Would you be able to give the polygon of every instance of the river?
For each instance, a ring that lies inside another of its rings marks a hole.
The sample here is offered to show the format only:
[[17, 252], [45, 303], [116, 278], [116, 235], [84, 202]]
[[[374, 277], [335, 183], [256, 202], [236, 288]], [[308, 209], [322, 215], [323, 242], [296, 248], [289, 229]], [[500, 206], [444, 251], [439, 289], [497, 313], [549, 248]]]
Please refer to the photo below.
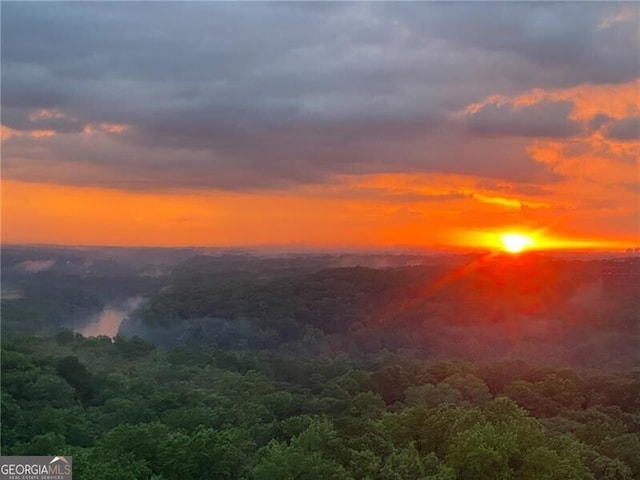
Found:
[[123, 320], [139, 306], [144, 298], [141, 297], [132, 297], [125, 300], [105, 306], [96, 319], [79, 330], [82, 335], [86, 337], [105, 336], [113, 338], [117, 335], [120, 326]]

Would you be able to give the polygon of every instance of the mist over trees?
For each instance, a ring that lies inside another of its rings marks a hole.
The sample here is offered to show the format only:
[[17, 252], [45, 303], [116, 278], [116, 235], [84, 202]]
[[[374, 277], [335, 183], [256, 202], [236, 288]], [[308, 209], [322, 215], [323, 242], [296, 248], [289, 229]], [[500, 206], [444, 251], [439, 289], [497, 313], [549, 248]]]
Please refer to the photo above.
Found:
[[[28, 252], [7, 251], [12, 260], [3, 264], [3, 288], [17, 293], [3, 298], [1, 447], [3, 455], [73, 455], [74, 475], [80, 479], [450, 479], [631, 479], [640, 477], [640, 394], [638, 298], [634, 290], [603, 288], [607, 259], [570, 260], [537, 255], [505, 256], [472, 255], [444, 257], [311, 255], [259, 257], [242, 253], [184, 258], [155, 254], [135, 264], [124, 249], [103, 262], [106, 251], [39, 252], [39, 258]], [[100, 309], [133, 296], [145, 297], [139, 308], [126, 318], [117, 337], [84, 337], [76, 332]]]

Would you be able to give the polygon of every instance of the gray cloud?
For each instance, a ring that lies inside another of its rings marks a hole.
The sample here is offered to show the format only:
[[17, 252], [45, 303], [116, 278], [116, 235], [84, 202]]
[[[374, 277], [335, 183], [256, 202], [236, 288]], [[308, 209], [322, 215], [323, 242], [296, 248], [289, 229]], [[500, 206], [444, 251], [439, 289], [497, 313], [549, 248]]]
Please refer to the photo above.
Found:
[[[460, 2], [453, 4], [445, 2], [433, 2], [426, 9], [418, 3], [400, 7], [383, 4], [383, 8], [391, 14], [395, 14], [420, 28], [461, 47], [475, 47], [478, 52], [486, 50], [508, 54], [526, 61], [536, 70], [521, 70], [520, 74], [531, 75], [528, 79], [520, 75], [521, 84], [532, 86], [568, 86], [578, 83], [619, 83], [632, 80], [637, 77], [640, 64], [637, 48], [638, 32], [640, 17], [640, 4], [629, 2], [594, 2], [587, 5], [577, 2], [503, 2], [488, 4], [484, 2]], [[624, 21], [606, 22], [613, 17], [620, 17]]]
[[[565, 136], [575, 133], [575, 126], [566, 119], [566, 104], [547, 104], [515, 111], [489, 105], [468, 120], [472, 136], [450, 119], [452, 113], [493, 93], [514, 94], [535, 87], [570, 85], [581, 82], [624, 82], [637, 75], [636, 19], [598, 29], [603, 17], [620, 8], [621, 4], [440, 3], [378, 4], [354, 3], [132, 2], [28, 3], [6, 2], [2, 14], [2, 94], [3, 124], [20, 131], [52, 130], [60, 134], [47, 139], [15, 135], [3, 144], [3, 174], [9, 178], [66, 183], [88, 183], [126, 189], [209, 187], [235, 189], [278, 188], [301, 183], [323, 182], [340, 173], [449, 172], [522, 182], [551, 181], [557, 178], [524, 153], [524, 140], [497, 138], [501, 135]], [[127, 124], [130, 129], [119, 134], [77, 135], [85, 126], [102, 123]], [[34, 111], [53, 108], [66, 114], [62, 118], [34, 118]]]
[[467, 138], [463, 134], [442, 132], [407, 141], [395, 141], [345, 132], [318, 135], [316, 131], [299, 129], [280, 136], [278, 142], [269, 137], [255, 141], [234, 152], [217, 153], [205, 148], [198, 149], [149, 144], [142, 150], [137, 141], [122, 141], [117, 134], [99, 134], [78, 140], [73, 135], [59, 135], [47, 138], [34, 139], [22, 136], [10, 138], [3, 146], [3, 171], [8, 178], [37, 181], [54, 181], [60, 183], [103, 185], [126, 189], [152, 190], [156, 188], [203, 188], [214, 187], [228, 189], [282, 188], [301, 183], [327, 182], [334, 174], [361, 174], [400, 171], [409, 173], [434, 172], [470, 174], [519, 182], [555, 181], [559, 178], [547, 170], [544, 165], [531, 160], [525, 153], [526, 141], [519, 139], [507, 140], [499, 138]]
[[640, 117], [637, 116], [633, 117], [629, 117], [614, 121], [606, 127], [606, 135], [611, 138], [618, 140], [640, 140]]
[[530, 105], [517, 107], [510, 103], [499, 104], [493, 103], [484, 106], [476, 112], [467, 116], [467, 126], [471, 132], [482, 135], [505, 136], [558, 137], [567, 137], [577, 134], [581, 129], [580, 124], [570, 119], [569, 115], [573, 107], [573, 103], [566, 101], [557, 102], [543, 101]]

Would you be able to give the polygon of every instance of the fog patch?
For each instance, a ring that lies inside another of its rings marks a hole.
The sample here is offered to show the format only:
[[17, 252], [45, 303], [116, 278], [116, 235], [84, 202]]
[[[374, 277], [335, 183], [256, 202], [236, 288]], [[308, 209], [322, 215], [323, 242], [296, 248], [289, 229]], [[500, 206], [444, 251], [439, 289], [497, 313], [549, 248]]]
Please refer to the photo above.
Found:
[[170, 271], [169, 267], [165, 266], [157, 265], [153, 265], [148, 267], [139, 274], [141, 278], [147, 277], [156, 279], [168, 275], [169, 271]]
[[48, 270], [53, 266], [56, 261], [55, 259], [51, 259], [47, 260], [28, 260], [18, 264], [18, 268], [22, 269], [23, 271], [33, 273], [40, 272]]
[[104, 307], [100, 314], [86, 326], [79, 330], [82, 335], [86, 337], [105, 336], [113, 338], [117, 335], [122, 321], [137, 308], [142, 304], [143, 297], [132, 297], [124, 301], [112, 303]]
[[10, 287], [0, 289], [0, 299], [5, 300], [16, 300], [24, 298], [24, 293], [19, 289]]

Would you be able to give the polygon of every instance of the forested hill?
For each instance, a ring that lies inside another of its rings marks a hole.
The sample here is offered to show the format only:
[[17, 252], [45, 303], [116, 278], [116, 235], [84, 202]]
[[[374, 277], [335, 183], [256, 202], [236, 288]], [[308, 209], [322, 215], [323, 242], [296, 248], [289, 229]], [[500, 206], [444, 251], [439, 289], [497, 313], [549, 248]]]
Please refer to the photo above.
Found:
[[235, 349], [274, 349], [303, 340], [357, 356], [406, 350], [423, 359], [462, 359], [492, 361], [515, 358], [588, 368], [620, 369], [639, 364], [640, 323], [637, 284], [629, 286], [624, 273], [625, 264], [601, 259], [567, 260], [538, 254], [421, 256], [415, 255], [254, 255], [243, 251], [207, 255], [195, 250], [90, 249], [13, 247], [2, 250], [2, 334], [9, 337], [18, 334], [51, 335], [63, 328], [81, 330], [107, 310], [134, 297], [144, 300], [121, 326], [121, 332], [167, 348], [185, 343]]
[[[492, 361], [508, 358], [524, 358], [530, 361], [542, 360], [581, 367], [618, 368], [636, 365], [640, 359], [637, 345], [639, 341], [638, 294], [616, 295], [602, 287], [603, 261], [569, 261], [531, 254], [519, 256], [488, 255], [468, 257], [457, 263], [433, 260], [426, 265], [383, 268], [355, 267], [321, 268], [316, 264], [266, 260], [259, 269], [257, 262], [248, 269], [246, 262], [232, 263], [211, 259], [186, 262], [176, 267], [163, 287], [150, 296], [140, 311], [123, 325], [123, 333], [139, 335], [155, 343], [171, 346], [186, 342], [192, 344], [212, 344], [227, 348], [276, 348], [284, 342], [298, 341], [306, 337], [321, 337], [334, 348], [356, 354], [408, 349], [425, 358], [461, 358]], [[543, 360], [538, 353], [542, 348], [546, 352]]]
[[[640, 477], [640, 329], [638, 298], [627, 263], [596, 259], [566, 260], [539, 255], [477, 255], [442, 257], [308, 256], [257, 257], [243, 253], [217, 255], [151, 254], [135, 262], [127, 250], [11, 252], [2, 272], [2, 352], [1, 453], [8, 455], [73, 455], [74, 478], [81, 480], [273, 480], [632, 480]], [[99, 314], [133, 296], [144, 299], [122, 324], [119, 336], [86, 338], [77, 332]]]

